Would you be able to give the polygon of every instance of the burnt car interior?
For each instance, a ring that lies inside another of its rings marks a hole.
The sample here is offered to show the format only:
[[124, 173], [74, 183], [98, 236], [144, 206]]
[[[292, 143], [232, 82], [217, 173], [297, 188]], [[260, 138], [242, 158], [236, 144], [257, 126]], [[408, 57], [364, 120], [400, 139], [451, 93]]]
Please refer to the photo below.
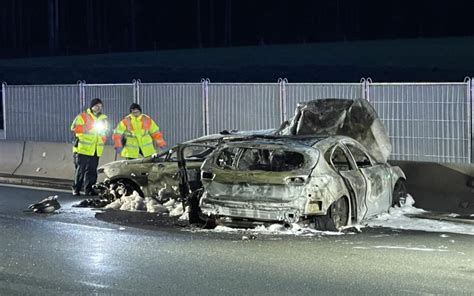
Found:
[[[328, 163], [331, 163], [338, 172], [343, 171], [347, 171], [353, 169], [349, 160], [344, 152], [341, 147], [337, 146], [332, 152], [333, 153], [329, 153], [326, 155]], [[331, 151], [330, 149], [329, 152]]]
[[363, 168], [372, 166], [372, 163], [370, 159], [366, 153], [358, 148], [354, 146], [350, 145], [346, 145], [348, 148], [354, 159], [356, 163], [359, 168]]
[[[184, 159], [189, 160], [203, 160], [214, 150], [208, 147], [196, 146], [187, 146], [187, 149], [183, 151], [183, 155]], [[177, 153], [178, 147], [174, 147], [165, 152], [152, 156], [152, 161], [155, 162], [164, 162], [162, 161], [176, 162], [178, 161], [178, 157]]]
[[[291, 151], [287, 151], [280, 149], [267, 149], [245, 148], [239, 152], [240, 156], [235, 164], [235, 153], [234, 156], [234, 165], [235, 169], [240, 171], [245, 170], [275, 171], [278, 172], [295, 170], [303, 166], [304, 162], [304, 157], [299, 153]], [[228, 154], [228, 149], [224, 149], [217, 159], [217, 163], [219, 166], [224, 163]]]

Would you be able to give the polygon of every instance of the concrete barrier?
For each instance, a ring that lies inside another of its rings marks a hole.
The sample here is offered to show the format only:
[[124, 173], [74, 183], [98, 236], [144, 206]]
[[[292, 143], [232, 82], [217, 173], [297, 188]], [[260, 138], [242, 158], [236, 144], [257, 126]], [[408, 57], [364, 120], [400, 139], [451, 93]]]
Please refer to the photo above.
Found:
[[72, 179], [74, 173], [74, 169], [72, 151], [72, 144], [60, 143], [38, 142], [26, 142], [23, 157], [23, 161], [21, 165], [15, 173], [15, 175], [51, 178], [60, 179]]
[[451, 212], [462, 214], [474, 214], [474, 165], [458, 164], [445, 164], [425, 162], [393, 161], [390, 164], [400, 166], [404, 171], [407, 177], [407, 184], [408, 192], [415, 198], [415, 206], [428, 210], [435, 211]]
[[[72, 144], [43, 142], [26, 142], [23, 157], [23, 162], [16, 172], [15, 175], [69, 180], [73, 181], [74, 173], [74, 169], [72, 148]], [[112, 146], [105, 146], [103, 155], [100, 158], [99, 165], [107, 163], [114, 160], [115, 156], [115, 152]]]
[[[102, 156], [100, 157], [99, 162], [99, 166], [116, 160], [115, 158], [115, 151], [113, 148], [113, 146], [107, 145], [104, 147], [104, 151]], [[117, 157], [117, 161], [121, 159], [118, 155]]]
[[22, 163], [23, 153], [25, 142], [21, 141], [22, 142], [14, 141], [8, 141], [0, 140], [0, 173], [3, 174], [9, 174], [9, 175], [13, 174], [20, 165]]

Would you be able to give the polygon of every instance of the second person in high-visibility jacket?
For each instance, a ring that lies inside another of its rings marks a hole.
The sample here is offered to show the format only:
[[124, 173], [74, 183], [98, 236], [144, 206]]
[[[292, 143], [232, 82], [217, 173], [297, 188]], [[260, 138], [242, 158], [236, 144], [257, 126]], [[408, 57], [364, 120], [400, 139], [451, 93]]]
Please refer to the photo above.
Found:
[[137, 158], [141, 155], [145, 158], [157, 152], [154, 145], [155, 142], [159, 148], [163, 148], [167, 145], [160, 130], [156, 123], [147, 115], [143, 114], [140, 105], [133, 103], [130, 107], [130, 114], [125, 117], [116, 127], [112, 136], [114, 143], [114, 147], [117, 153], [123, 157], [129, 159], [133, 159]]

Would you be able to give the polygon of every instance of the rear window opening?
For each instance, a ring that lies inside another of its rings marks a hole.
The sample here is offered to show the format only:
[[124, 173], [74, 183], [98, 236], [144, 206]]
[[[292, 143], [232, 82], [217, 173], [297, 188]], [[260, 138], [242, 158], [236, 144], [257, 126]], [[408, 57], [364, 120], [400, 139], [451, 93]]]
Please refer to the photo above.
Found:
[[255, 170], [280, 172], [285, 171], [291, 171], [303, 167], [304, 163], [304, 157], [301, 153], [279, 149], [267, 149], [245, 148], [240, 149], [232, 148], [228, 148], [221, 151], [217, 159], [217, 165], [223, 168], [235, 169], [241, 171], [248, 170], [253, 171]]

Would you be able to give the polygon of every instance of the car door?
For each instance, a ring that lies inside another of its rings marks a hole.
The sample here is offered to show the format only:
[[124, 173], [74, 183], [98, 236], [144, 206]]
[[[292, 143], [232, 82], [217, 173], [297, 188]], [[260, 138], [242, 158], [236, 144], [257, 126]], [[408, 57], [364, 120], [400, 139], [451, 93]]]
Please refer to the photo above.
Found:
[[176, 149], [174, 148], [169, 150], [167, 154], [161, 155], [155, 159], [148, 176], [150, 193], [154, 195], [162, 194], [174, 196], [177, 195], [177, 188], [179, 180], [177, 176], [178, 168], [176, 156]]
[[347, 149], [342, 145], [338, 144], [330, 149], [330, 152], [328, 161], [335, 171], [342, 177], [347, 188], [356, 204], [356, 214], [357, 222], [361, 220], [367, 211], [364, 201], [366, 197], [366, 181], [364, 176], [354, 163]]
[[349, 151], [354, 162], [363, 175], [366, 181], [366, 198], [365, 202], [367, 206], [367, 211], [366, 218], [383, 212], [389, 208], [390, 202], [390, 196], [391, 192], [390, 187], [390, 176], [385, 165], [374, 162], [365, 150], [356, 143], [346, 142], [345, 145]]

